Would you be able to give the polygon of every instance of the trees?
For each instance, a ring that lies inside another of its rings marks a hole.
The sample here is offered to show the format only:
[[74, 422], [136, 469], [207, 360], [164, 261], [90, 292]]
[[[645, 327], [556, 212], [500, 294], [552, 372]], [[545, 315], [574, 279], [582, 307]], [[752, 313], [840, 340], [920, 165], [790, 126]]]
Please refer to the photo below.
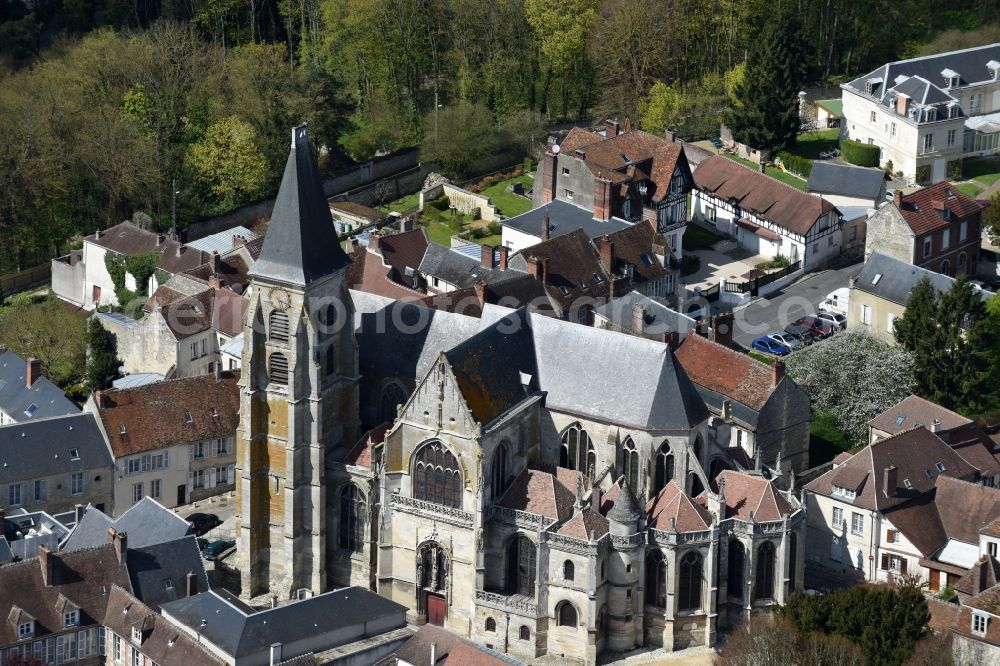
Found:
[[715, 663], [719, 666], [786, 666], [793, 663], [803, 666], [867, 666], [867, 660], [862, 650], [846, 638], [814, 631], [810, 632], [802, 631], [788, 619], [763, 615], [753, 615], [732, 632]]
[[92, 317], [87, 324], [87, 342], [88, 350], [86, 368], [86, 379], [88, 387], [92, 390], [99, 390], [107, 387], [112, 379], [117, 375], [120, 362], [117, 356], [117, 344], [114, 335], [105, 329], [96, 317]]
[[760, 49], [751, 51], [748, 57], [744, 80], [736, 84], [736, 97], [742, 102], [739, 108], [731, 107], [725, 115], [725, 122], [737, 140], [757, 149], [771, 151], [793, 144], [800, 125], [797, 96], [805, 78], [804, 64], [807, 56], [806, 42], [802, 38], [801, 24], [796, 14], [789, 9], [780, 14], [776, 21], [768, 22], [763, 34]]
[[668, 128], [675, 129], [679, 128], [684, 121], [684, 114], [683, 110], [684, 100], [681, 94], [674, 88], [658, 80], [652, 87], [646, 97], [639, 101], [639, 123], [641, 128], [649, 132], [659, 134]]
[[60, 387], [65, 388], [83, 379], [86, 353], [86, 327], [83, 318], [67, 309], [61, 301], [51, 297], [37, 304], [30, 298], [14, 297], [12, 305], [0, 309], [0, 338], [7, 347], [23, 358], [34, 356], [41, 362], [43, 374]]
[[814, 412], [831, 412], [854, 445], [866, 444], [869, 421], [876, 416], [912, 393], [916, 385], [913, 355], [901, 347], [894, 347], [864, 333], [848, 331], [811, 346], [788, 357], [786, 361], [787, 373], [810, 395]]
[[424, 138], [421, 147], [421, 160], [435, 163], [447, 175], [458, 178], [468, 175], [470, 167], [490, 156], [494, 155], [505, 147], [505, 140], [495, 123], [491, 114], [484, 105], [463, 104], [445, 108], [440, 111], [435, 124], [435, 114], [431, 111], [425, 120]]
[[938, 296], [927, 278], [919, 281], [912, 292], [903, 315], [895, 322], [894, 333], [900, 345], [912, 353], [918, 393], [929, 400], [968, 414], [978, 414], [993, 406], [996, 390], [990, 377], [996, 377], [998, 361], [996, 318], [992, 316], [993, 309], [988, 310], [978, 289], [963, 275], [955, 279], [948, 291]]
[[185, 161], [193, 182], [208, 200], [214, 203], [221, 210], [228, 210], [253, 201], [262, 196], [270, 176], [268, 165], [257, 144], [257, 134], [251, 125], [235, 116], [231, 116], [210, 126], [202, 139], [189, 148]]
[[996, 192], [990, 200], [990, 205], [984, 212], [983, 226], [986, 230], [993, 245], [1000, 244], [1000, 192]]

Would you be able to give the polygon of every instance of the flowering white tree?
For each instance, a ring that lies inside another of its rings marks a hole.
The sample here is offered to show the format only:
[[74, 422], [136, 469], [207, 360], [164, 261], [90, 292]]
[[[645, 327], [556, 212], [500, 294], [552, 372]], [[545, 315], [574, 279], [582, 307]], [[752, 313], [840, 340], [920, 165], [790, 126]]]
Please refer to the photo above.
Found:
[[871, 419], [914, 392], [916, 386], [912, 354], [903, 348], [892, 346], [867, 334], [852, 331], [839, 334], [789, 356], [785, 362], [788, 373], [811, 397], [814, 412], [828, 411], [836, 416], [841, 429], [854, 446], [867, 444], [868, 424]]

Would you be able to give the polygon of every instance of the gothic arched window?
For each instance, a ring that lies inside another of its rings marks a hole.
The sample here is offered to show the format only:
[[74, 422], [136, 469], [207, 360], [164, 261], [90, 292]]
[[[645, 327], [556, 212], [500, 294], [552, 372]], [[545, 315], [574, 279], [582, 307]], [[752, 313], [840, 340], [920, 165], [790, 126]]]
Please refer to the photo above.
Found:
[[494, 618], [490, 617], [486, 619], [485, 626], [485, 630], [488, 632], [496, 632], [496, 622]]
[[745, 550], [743, 546], [736, 538], [730, 539], [728, 547], [727, 592], [729, 597], [736, 598], [742, 601], [743, 598], [745, 558]]
[[655, 469], [654, 494], [660, 491], [674, 476], [674, 459], [668, 442], [664, 442], [660, 447], [657, 453], [655, 461]]
[[413, 477], [413, 494], [414, 498], [460, 509], [462, 504], [462, 475], [457, 461], [450, 451], [439, 441], [432, 441], [423, 445], [414, 456]]
[[526, 536], [522, 534], [511, 540], [507, 548], [507, 575], [506, 579], [507, 589], [509, 593], [522, 595], [534, 598], [535, 592], [536, 570], [536, 544]]
[[407, 400], [407, 394], [404, 388], [396, 381], [392, 381], [383, 388], [380, 401], [378, 417], [380, 423], [389, 422], [394, 422], [398, 414], [398, 406]]
[[492, 463], [492, 493], [494, 499], [501, 497], [509, 486], [510, 480], [510, 474], [508, 469], [510, 456], [508, 444], [505, 440], [498, 447], [494, 453]]
[[594, 447], [586, 431], [577, 424], [573, 424], [563, 433], [561, 438], [560, 465], [562, 467], [579, 471], [592, 479], [596, 470], [596, 455]]
[[337, 345], [331, 344], [326, 347], [326, 374], [328, 377], [334, 373], [337, 369]]
[[558, 626], [573, 627], [577, 627], [577, 612], [575, 606], [571, 603], [567, 601], [563, 601], [556, 609], [557, 621]]
[[365, 498], [361, 490], [354, 484], [348, 484], [340, 490], [340, 510], [339, 543], [340, 548], [352, 552], [359, 552], [363, 549], [364, 537], [364, 526], [366, 511], [366, 505]]
[[633, 441], [631, 438], [626, 438], [623, 448], [623, 473], [631, 489], [638, 494], [639, 482], [639, 470], [640, 466], [639, 459], [639, 454]]
[[269, 340], [276, 342], [287, 342], [289, 338], [289, 319], [287, 314], [283, 311], [275, 310], [269, 314]]
[[797, 567], [796, 563], [797, 551], [797, 534], [792, 531], [789, 535], [788, 568], [788, 576], [790, 591], [793, 592], [796, 590], [796, 577]]
[[703, 560], [701, 555], [696, 551], [690, 551], [682, 557], [679, 566], [678, 599], [678, 610], [695, 610], [700, 609], [702, 601]]
[[570, 560], [566, 560], [563, 565], [563, 576], [564, 580], [569, 581], [573, 581], [575, 576], [575, 567], [574, 563]]
[[772, 542], [768, 541], [761, 544], [757, 551], [756, 566], [756, 576], [754, 594], [754, 601], [759, 600], [772, 599], [774, 595], [775, 553], [775, 547]]
[[667, 565], [666, 560], [661, 550], [656, 549], [650, 551], [646, 558], [646, 603], [659, 608], [665, 608], [667, 595]]
[[275, 352], [270, 355], [268, 362], [268, 372], [269, 382], [276, 385], [285, 386], [288, 384], [289, 371], [287, 358], [281, 352]]

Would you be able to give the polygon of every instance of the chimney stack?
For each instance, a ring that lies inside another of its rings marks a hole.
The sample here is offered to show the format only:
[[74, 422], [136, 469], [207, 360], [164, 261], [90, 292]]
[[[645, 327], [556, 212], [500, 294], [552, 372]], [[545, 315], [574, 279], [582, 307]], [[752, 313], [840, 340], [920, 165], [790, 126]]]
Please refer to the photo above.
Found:
[[662, 342], [666, 344], [671, 351], [676, 350], [679, 345], [679, 333], [676, 331], [668, 331], [663, 334], [662, 338]]
[[212, 272], [215, 276], [219, 274], [221, 269], [221, 256], [217, 250], [213, 250], [212, 255]]
[[369, 237], [368, 248], [370, 251], [374, 251], [378, 252], [379, 248], [380, 236], [378, 232], [372, 232]]
[[232, 238], [232, 246], [234, 249], [243, 245], [245, 245], [247, 241], [246, 237], [239, 234], [234, 234]]
[[97, 228], [94, 235], [96, 239], [100, 239], [102, 236], [103, 231], [99, 228]]
[[665, 137], [668, 142], [672, 143], [676, 142], [676, 132], [668, 128], [665, 131]]
[[883, 478], [883, 493], [888, 497], [892, 497], [896, 496], [898, 485], [898, 471], [895, 465], [890, 465], [884, 469]]
[[41, 367], [39, 359], [35, 357], [29, 357], [26, 364], [26, 387], [31, 388], [36, 381], [41, 377]]
[[486, 303], [486, 284], [484, 280], [481, 279], [476, 281], [474, 285], [476, 296], [480, 303]]
[[938, 433], [941, 429], [941, 421], [938, 419], [933, 419], [931, 426], [931, 433]]
[[545, 241], [550, 239], [550, 220], [549, 215], [545, 214], [542, 219], [541, 232], [541, 239]]
[[712, 320], [712, 340], [724, 346], [732, 348], [733, 338], [733, 332], [734, 316], [732, 312], [715, 315]]
[[643, 307], [640, 303], [634, 303], [632, 306], [632, 317], [631, 328], [633, 333], [639, 336], [643, 335], [645, 324], [645, 311]]
[[85, 506], [79, 503], [74, 505], [74, 520], [76, 524], [79, 524], [81, 521], [85, 512]]
[[54, 569], [56, 556], [52, 554], [49, 548], [44, 544], [38, 546], [38, 558], [40, 565], [44, 586], [49, 587], [55, 585]]
[[612, 138], [618, 135], [620, 127], [618, 120], [607, 119], [605, 123], [606, 135], [607, 138]]
[[124, 564], [127, 557], [127, 532], [116, 533], [114, 543], [115, 552], [119, 564]]
[[548, 142], [547, 149], [542, 162], [539, 166], [537, 174], [541, 181], [542, 194], [540, 203], [545, 204], [551, 202], [555, 197], [557, 177], [557, 155], [559, 148], [555, 141], [554, 137], [549, 137]]
[[186, 574], [185, 583], [185, 597], [191, 597], [198, 593], [198, 587], [197, 576], [194, 571], [190, 571]]
[[606, 271], [611, 275], [614, 271], [615, 255], [614, 242], [610, 240], [609, 236], [605, 235], [598, 239], [598, 244], [601, 262]]
[[157, 238], [156, 245], [157, 247], [162, 246], [165, 241], [165, 235], [163, 234], [157, 234]]
[[531, 275], [544, 284], [546, 281], [547, 258], [531, 257], [528, 260], [528, 264], [529, 274]]
[[591, 507], [595, 512], [600, 513], [600, 509], [602, 497], [602, 492], [600, 486], [595, 484], [592, 489], [591, 498]]
[[775, 359], [772, 368], [772, 379], [773, 385], [777, 386], [785, 375], [785, 365], [783, 361]]
[[481, 244], [481, 255], [480, 262], [482, 267], [488, 269], [492, 269], [494, 261], [494, 250], [493, 246], [486, 244]]
[[983, 553], [974, 565], [971, 572], [972, 576], [972, 596], [978, 595], [986, 590], [988, 585], [988, 569], [990, 565], [989, 557]]
[[178, 242], [176, 249], [176, 255], [177, 257], [181, 257], [183, 253], [184, 247], [183, 245]]
[[508, 267], [509, 255], [509, 248], [505, 246], [501, 245], [498, 249], [499, 257], [499, 268], [502, 270], [506, 270]]
[[270, 645], [270, 666], [276, 666], [283, 661], [282, 656], [282, 643], [274, 643]]
[[893, 202], [897, 209], [900, 209], [902, 206], [902, 193], [900, 189], [895, 189], [893, 196]]

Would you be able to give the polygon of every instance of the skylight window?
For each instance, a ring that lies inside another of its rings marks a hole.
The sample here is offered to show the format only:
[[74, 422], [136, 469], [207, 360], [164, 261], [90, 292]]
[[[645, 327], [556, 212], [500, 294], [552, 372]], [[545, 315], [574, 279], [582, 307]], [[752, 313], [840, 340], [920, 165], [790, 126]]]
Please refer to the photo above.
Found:
[[939, 461], [935, 463], [935, 465], [936, 469], [940, 472], [944, 472], [946, 469], [944, 464], [940, 461]]
[[71, 448], [70, 451], [71, 460], [79, 460], [80, 458], [79, 450], [76, 448]]
[[873, 279], [872, 280], [872, 284], [873, 286], [878, 284], [882, 277], [882, 273], [877, 273]]
[[639, 257], [645, 267], [649, 267], [653, 265], [651, 257], [647, 254], [643, 254]]
[[901, 426], [903, 423], [905, 419], [905, 415], [898, 415], [895, 422], [897, 426]]
[[193, 423], [193, 419], [192, 415], [190, 411], [186, 411], [185, 410], [184, 415], [185, 422], [189, 424]]
[[121, 435], [125, 435], [126, 433], [126, 427], [124, 423], [121, 423], [120, 426], [119, 431]]
[[7, 381], [5, 380], [0, 380], [0, 390], [3, 390], [7, 384]]
[[904, 485], [906, 489], [912, 489], [912, 484], [911, 482], [908, 478], [903, 480]]
[[560, 290], [563, 295], [566, 296], [570, 294], [569, 289], [565, 286], [560, 286]]
[[934, 475], [931, 469], [925, 469], [925, 475], [926, 475], [928, 479], [932, 479]]
[[578, 285], [580, 289], [586, 289], [586, 283], [583, 278], [578, 278]]
[[24, 410], [24, 414], [29, 417], [32, 417], [39, 407], [36, 403], [32, 403]]

